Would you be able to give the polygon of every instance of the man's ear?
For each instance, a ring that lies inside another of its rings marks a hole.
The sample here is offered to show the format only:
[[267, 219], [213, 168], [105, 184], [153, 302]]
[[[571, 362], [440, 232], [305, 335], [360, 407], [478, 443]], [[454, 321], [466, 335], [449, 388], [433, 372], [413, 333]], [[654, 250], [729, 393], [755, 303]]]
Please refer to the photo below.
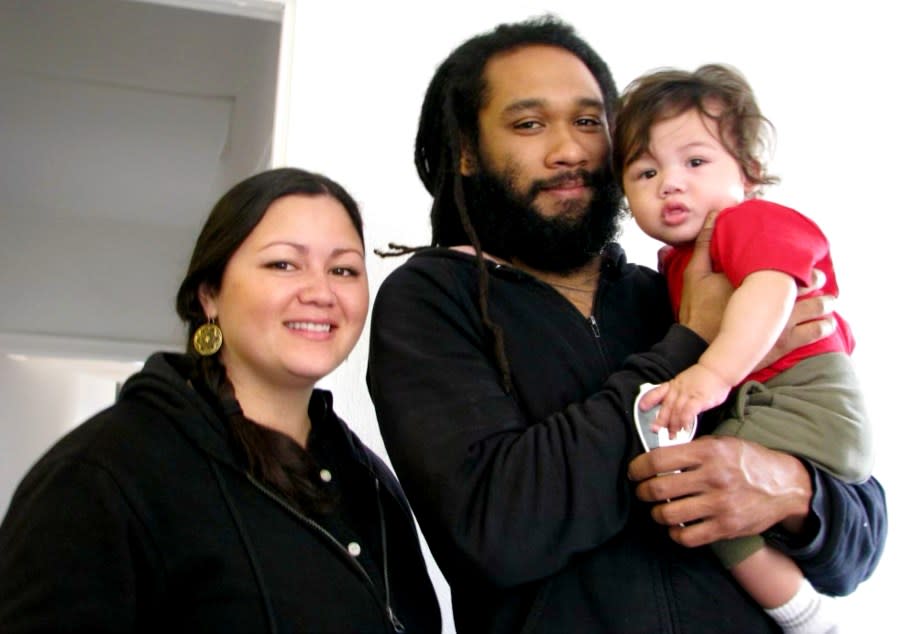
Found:
[[217, 316], [216, 295], [207, 283], [203, 282], [198, 289], [198, 298], [208, 319], [215, 319]]
[[466, 139], [461, 139], [461, 146], [459, 171], [462, 176], [469, 177], [474, 175], [478, 170], [478, 161], [471, 142]]

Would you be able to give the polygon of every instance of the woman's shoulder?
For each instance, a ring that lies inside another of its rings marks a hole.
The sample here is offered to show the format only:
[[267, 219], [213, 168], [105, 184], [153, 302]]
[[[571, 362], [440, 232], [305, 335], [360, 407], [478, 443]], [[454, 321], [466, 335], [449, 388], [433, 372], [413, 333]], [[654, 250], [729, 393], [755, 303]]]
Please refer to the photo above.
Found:
[[165, 431], [157, 428], [153, 434], [146, 426], [149, 414], [145, 405], [127, 401], [119, 401], [96, 414], [61, 437], [40, 457], [31, 470], [32, 474], [71, 469], [93, 470], [114, 477], [139, 471], [143, 461], [140, 457], [152, 450], [153, 445], [164, 443]]

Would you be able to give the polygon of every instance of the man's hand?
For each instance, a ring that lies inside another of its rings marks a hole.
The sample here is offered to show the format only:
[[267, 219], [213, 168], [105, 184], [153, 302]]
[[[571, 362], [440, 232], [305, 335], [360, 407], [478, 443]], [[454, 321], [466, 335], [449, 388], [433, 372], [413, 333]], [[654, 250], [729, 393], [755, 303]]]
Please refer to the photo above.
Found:
[[684, 272], [682, 294], [678, 321], [708, 342], [712, 341], [718, 332], [724, 310], [734, 289], [722, 273], [713, 273], [709, 253], [709, 248], [716, 212], [710, 212], [707, 217], [704, 226], [696, 240], [693, 254]]
[[835, 331], [837, 324], [833, 314], [836, 300], [833, 296], [827, 295], [804, 297], [808, 293], [818, 290], [825, 284], [826, 275], [814, 268], [810, 287], [802, 287], [798, 289], [798, 297], [784, 330], [774, 346], [757, 366], [756, 370], [766, 367], [778, 359], [795, 349], [809, 344], [831, 335]]
[[652, 516], [655, 521], [669, 527], [669, 533], [673, 540], [685, 546], [694, 547], [727, 538], [758, 534], [779, 522], [788, 530], [799, 532], [808, 513], [812, 492], [812, 483], [806, 468], [798, 459], [783, 453], [767, 449], [758, 444], [734, 438], [707, 436], [683, 445], [656, 449], [638, 456], [629, 465], [629, 478], [639, 482], [636, 493], [640, 499], [653, 503]]

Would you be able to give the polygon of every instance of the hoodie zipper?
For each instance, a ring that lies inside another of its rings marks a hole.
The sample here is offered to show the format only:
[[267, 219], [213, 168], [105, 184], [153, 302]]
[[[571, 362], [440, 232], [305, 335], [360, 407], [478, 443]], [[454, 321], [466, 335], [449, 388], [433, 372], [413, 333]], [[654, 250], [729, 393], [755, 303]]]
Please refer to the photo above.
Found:
[[[361, 573], [377, 597], [376, 586], [363, 566], [354, 558], [348, 554], [345, 548], [334, 536], [318, 523], [301, 513], [271, 491], [249, 473], [244, 473], [252, 485], [302, 523], [322, 536], [342, 553], [342, 557]], [[401, 633], [405, 631], [405, 627], [396, 616], [392, 608], [390, 600], [390, 587], [388, 581], [386, 539], [386, 528], [380, 493], [380, 481], [373, 476], [375, 482], [376, 498], [379, 514], [379, 520], [382, 543], [383, 565], [386, 597], [385, 608], [386, 615], [395, 632]]]
[[405, 626], [394, 613], [391, 602], [391, 594], [388, 569], [386, 526], [380, 492], [380, 481], [373, 475], [376, 492], [376, 498], [378, 505], [379, 520], [382, 546], [383, 568], [383, 574], [386, 597], [387, 615], [395, 632], [402, 633], [406, 631]]
[[598, 323], [597, 323], [596, 319], [592, 313], [588, 319], [592, 333], [596, 339], [601, 339], [601, 334]]

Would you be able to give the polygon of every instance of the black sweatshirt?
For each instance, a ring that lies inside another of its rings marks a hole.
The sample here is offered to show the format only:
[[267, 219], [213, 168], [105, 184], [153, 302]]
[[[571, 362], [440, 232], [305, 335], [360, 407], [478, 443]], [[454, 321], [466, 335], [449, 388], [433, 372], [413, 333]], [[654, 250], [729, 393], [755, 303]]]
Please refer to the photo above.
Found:
[[[339, 517], [319, 522], [297, 511], [268, 488], [249, 477], [231, 447], [224, 422], [189, 385], [185, 356], [154, 354], [143, 371], [128, 380], [117, 403], [68, 434], [41, 459], [20, 484], [0, 529], [0, 632], [71, 631], [98, 632], [394, 632], [391, 614], [411, 632], [438, 632], [441, 626], [438, 605], [425, 567], [411, 514], [394, 477], [332, 411], [330, 393], [315, 390], [309, 410], [318, 444], [342, 488], [345, 507]], [[353, 557], [347, 535], [360, 534], [361, 552]], [[346, 527], [340, 518], [357, 518]]]
[[[493, 349], [478, 308], [477, 271], [473, 256], [445, 249], [428, 250], [415, 255], [390, 275], [377, 293], [372, 320], [368, 383], [389, 455], [437, 561], [451, 586], [456, 624], [459, 632], [586, 632], [661, 633], [778, 632], [776, 627], [705, 548], [689, 549], [679, 546], [650, 518], [649, 507], [638, 501], [626, 476], [627, 465], [639, 450], [629, 413], [640, 383], [665, 381], [695, 362], [706, 346], [694, 333], [673, 323], [664, 279], [652, 270], [627, 263], [621, 249], [612, 244], [604, 258], [592, 316], [588, 320], [550, 286], [519, 270], [490, 263], [489, 310], [491, 319], [501, 327], [513, 382], [512, 394], [504, 393]], [[814, 486], [809, 534], [793, 540], [773, 530], [768, 537], [797, 561], [814, 584], [827, 593], [845, 594], [870, 575], [880, 557], [886, 528], [884, 494], [875, 479], [858, 486], [844, 484], [809, 466]]]

